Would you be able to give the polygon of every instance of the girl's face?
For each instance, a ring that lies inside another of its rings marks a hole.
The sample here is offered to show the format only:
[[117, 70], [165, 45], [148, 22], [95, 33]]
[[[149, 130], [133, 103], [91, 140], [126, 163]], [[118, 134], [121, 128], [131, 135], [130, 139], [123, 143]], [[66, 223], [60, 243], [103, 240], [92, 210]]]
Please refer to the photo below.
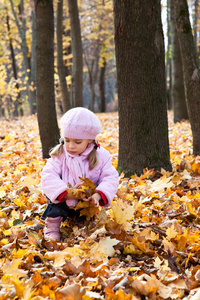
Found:
[[65, 137], [64, 142], [65, 140], [65, 145], [66, 151], [72, 155], [78, 155], [80, 154], [87, 148], [88, 144], [92, 142], [92, 140], [84, 139], [72, 139]]

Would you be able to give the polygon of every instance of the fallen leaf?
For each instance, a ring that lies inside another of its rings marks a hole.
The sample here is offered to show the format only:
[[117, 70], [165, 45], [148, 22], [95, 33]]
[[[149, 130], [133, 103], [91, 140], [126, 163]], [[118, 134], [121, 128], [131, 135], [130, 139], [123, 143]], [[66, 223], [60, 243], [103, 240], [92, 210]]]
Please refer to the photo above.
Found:
[[111, 239], [110, 237], [106, 237], [106, 238], [101, 239], [99, 243], [99, 246], [103, 248], [105, 252], [106, 255], [110, 257], [114, 256], [115, 252], [115, 251], [113, 247], [113, 246], [117, 245], [120, 241], [116, 239]]

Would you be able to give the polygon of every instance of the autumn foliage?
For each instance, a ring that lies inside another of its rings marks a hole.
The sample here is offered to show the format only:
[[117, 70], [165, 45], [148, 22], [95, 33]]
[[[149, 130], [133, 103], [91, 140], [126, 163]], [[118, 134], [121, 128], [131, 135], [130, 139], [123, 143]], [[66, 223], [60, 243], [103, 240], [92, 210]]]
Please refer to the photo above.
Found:
[[[74, 220], [63, 223], [61, 228], [62, 240], [61, 244], [43, 239], [44, 224], [40, 217], [46, 206], [46, 198], [41, 194], [40, 179], [40, 174], [45, 162], [42, 158], [40, 140], [35, 116], [12, 120], [0, 120], [0, 225], [0, 300], [7, 299], [57, 299], [83, 300], [96, 299], [118, 300], [167, 299], [200, 299], [200, 230], [199, 226], [200, 216], [199, 206], [200, 200], [200, 159], [191, 155], [192, 139], [190, 127], [188, 122], [173, 124], [171, 113], [169, 113], [169, 133], [171, 160], [173, 167], [172, 172], [150, 170], [146, 169], [140, 177], [134, 175], [129, 179], [121, 175], [118, 192], [109, 209], [99, 208], [93, 214], [97, 217], [76, 224]], [[116, 113], [98, 115], [104, 128], [99, 138], [100, 144], [110, 151], [113, 157], [113, 165], [117, 165], [118, 118]], [[83, 187], [84, 191], [91, 189], [90, 183], [83, 181]]]

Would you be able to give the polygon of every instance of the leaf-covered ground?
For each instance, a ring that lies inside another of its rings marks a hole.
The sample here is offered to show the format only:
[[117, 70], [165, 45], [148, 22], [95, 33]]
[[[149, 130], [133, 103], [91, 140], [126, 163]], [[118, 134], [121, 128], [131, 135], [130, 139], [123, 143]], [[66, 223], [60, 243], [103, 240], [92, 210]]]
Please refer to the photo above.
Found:
[[[151, 170], [145, 170], [140, 177], [134, 176], [130, 179], [121, 177], [119, 189], [110, 209], [100, 209], [95, 221], [88, 221], [77, 224], [73, 221], [62, 223], [62, 243], [47, 241], [43, 239], [43, 222], [40, 217], [46, 206], [46, 201], [41, 192], [40, 181], [40, 174], [45, 162], [41, 157], [41, 149], [36, 118], [35, 116], [23, 118], [18, 120], [0, 120], [0, 264], [0, 299], [68, 299], [73, 300], [106, 299], [110, 300], [169, 299], [200, 299], [200, 212], [199, 208], [200, 198], [200, 159], [191, 155], [192, 150], [191, 141], [191, 130], [188, 122], [173, 124], [171, 112], [169, 115], [169, 131], [171, 158], [173, 170], [170, 174], [164, 170], [159, 174]], [[103, 130], [99, 138], [101, 145], [108, 149], [113, 157], [113, 164], [117, 166], [118, 128], [118, 117], [116, 113], [98, 115], [102, 124]]]

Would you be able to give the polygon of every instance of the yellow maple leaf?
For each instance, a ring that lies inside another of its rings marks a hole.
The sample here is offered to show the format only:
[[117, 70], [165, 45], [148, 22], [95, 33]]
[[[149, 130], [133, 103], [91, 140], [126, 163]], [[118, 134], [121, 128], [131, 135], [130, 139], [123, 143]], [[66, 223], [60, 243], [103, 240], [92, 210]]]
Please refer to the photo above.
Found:
[[28, 251], [27, 249], [21, 249], [15, 250], [17, 249], [13, 249], [12, 253], [13, 257], [18, 258], [20, 258], [24, 256]]
[[197, 215], [193, 207], [192, 208], [192, 204], [188, 201], [187, 200], [186, 204], [188, 212], [192, 215], [196, 217], [197, 217]]
[[19, 198], [15, 198], [14, 203], [18, 206], [24, 208], [26, 208], [26, 205], [23, 200]]
[[24, 292], [26, 287], [25, 282], [17, 279], [16, 278], [12, 278], [12, 282], [14, 285], [16, 292], [16, 293], [18, 297], [18, 298], [22, 298], [24, 296]]
[[88, 178], [83, 178], [79, 177], [82, 182], [83, 180], [83, 183], [77, 188], [75, 188], [71, 187], [69, 183], [68, 184], [69, 188], [66, 189], [67, 191], [77, 197], [78, 198], [79, 196], [81, 200], [81, 194], [83, 193], [88, 197], [92, 196], [95, 192], [96, 194], [96, 186], [95, 186], [93, 181]]
[[125, 230], [129, 230], [131, 229], [131, 225], [128, 221], [132, 219], [134, 215], [135, 209], [135, 207], [133, 206], [127, 205], [126, 206], [120, 198], [117, 202], [112, 204], [111, 206], [112, 212], [113, 210], [113, 215], [117, 223], [122, 225], [122, 228]]
[[148, 247], [149, 246], [145, 245], [145, 243], [141, 242], [140, 243], [136, 237], [135, 237], [131, 239], [131, 242], [139, 248], [142, 252], [146, 253]]
[[161, 265], [163, 261], [161, 260], [160, 259], [158, 256], [155, 258], [154, 265], [155, 268], [160, 268]]
[[166, 230], [167, 238], [169, 240], [170, 240], [176, 237], [177, 236], [177, 232], [176, 232], [174, 224], [171, 224], [173, 225]]

